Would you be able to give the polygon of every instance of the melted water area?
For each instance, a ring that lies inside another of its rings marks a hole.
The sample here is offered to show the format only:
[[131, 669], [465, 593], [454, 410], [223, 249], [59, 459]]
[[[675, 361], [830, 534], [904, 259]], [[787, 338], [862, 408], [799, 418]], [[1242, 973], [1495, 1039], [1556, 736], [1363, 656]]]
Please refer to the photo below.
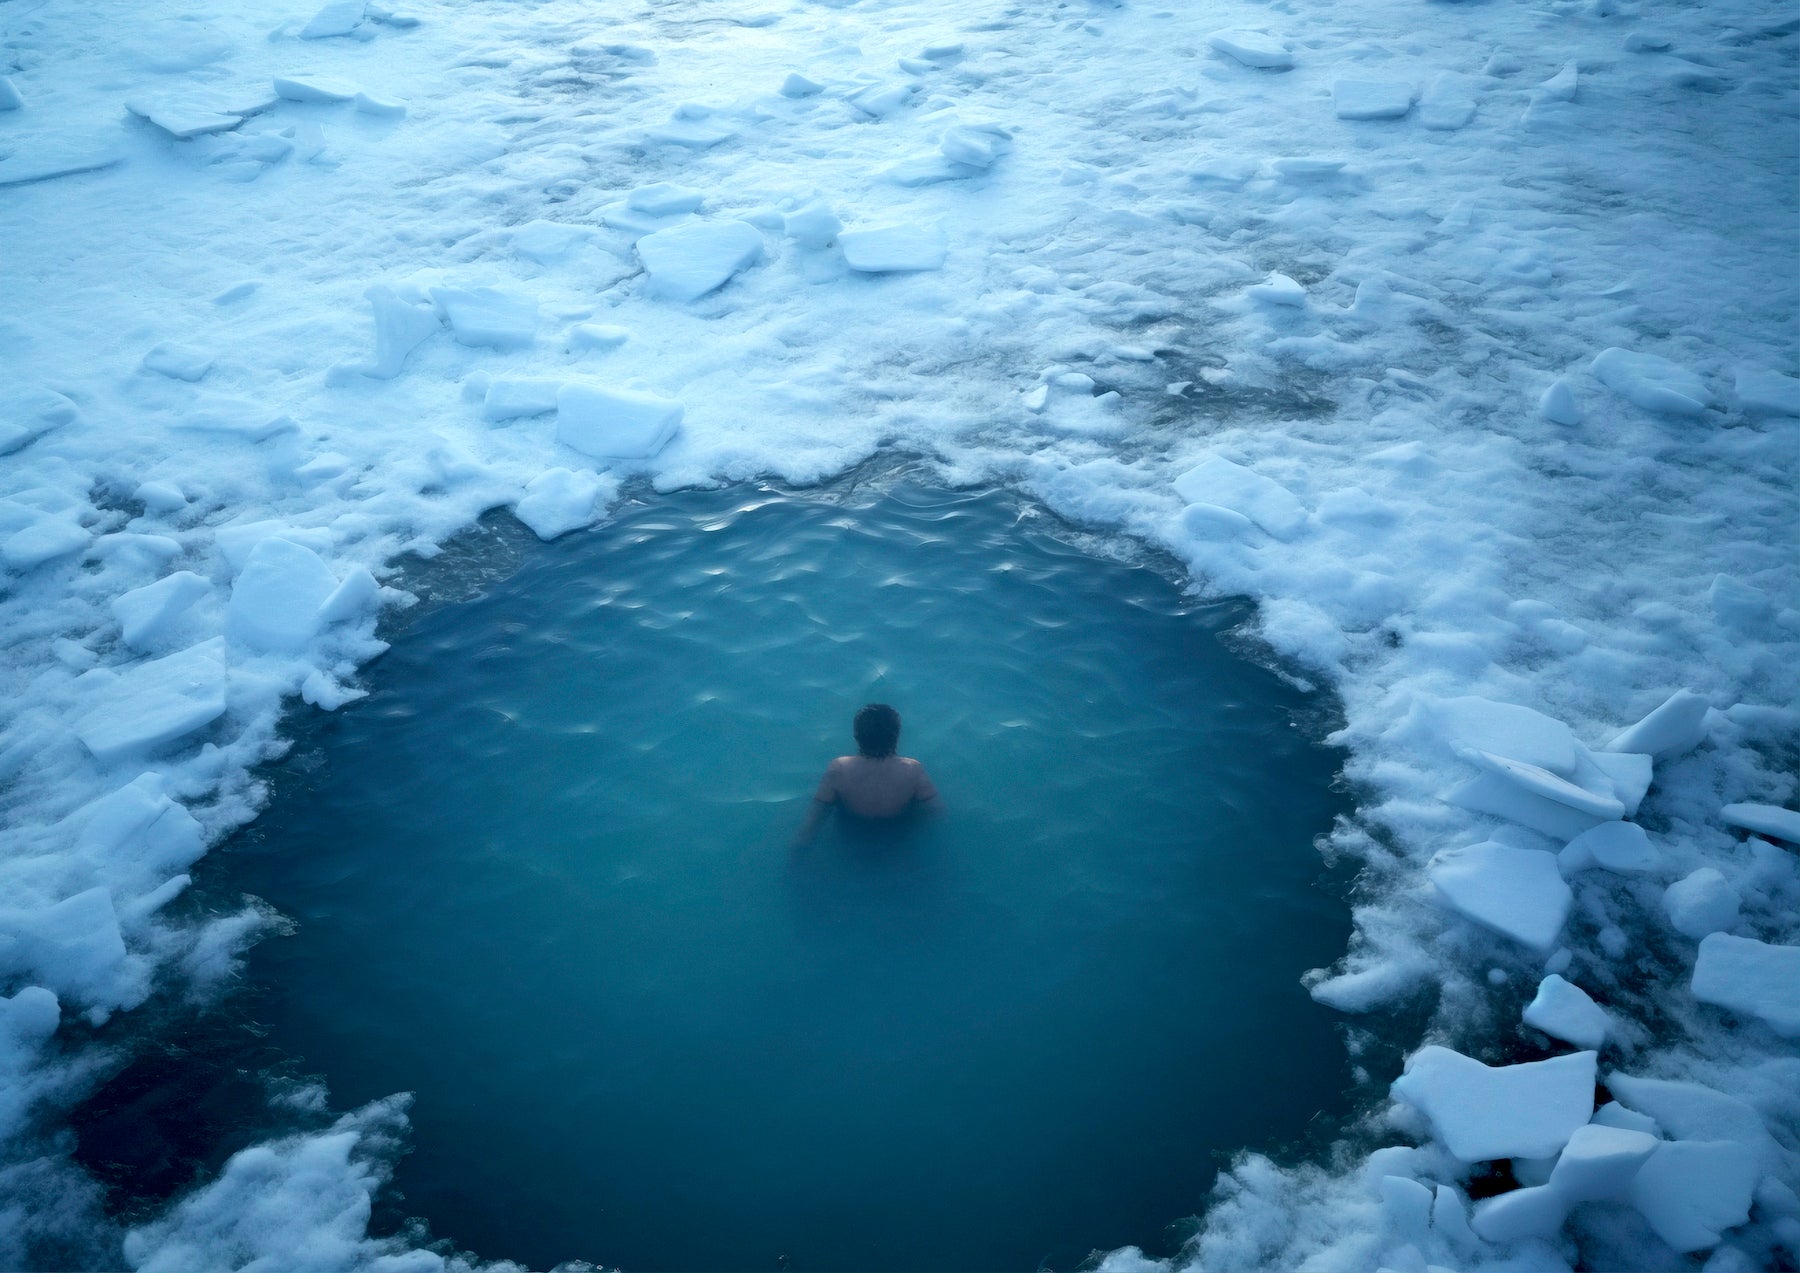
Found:
[[[532, 552], [516, 574], [418, 618], [370, 675], [371, 695], [321, 722], [277, 773], [274, 805], [213, 867], [297, 921], [295, 935], [260, 945], [249, 964], [267, 1037], [346, 1106], [403, 1089], [415, 1092], [415, 1150], [397, 1170], [398, 1206], [467, 1250], [544, 1265], [577, 1257], [644, 1270], [1071, 1268], [1094, 1250], [1130, 1243], [1171, 1252], [1230, 1151], [1297, 1144], [1319, 1112], [1343, 1108], [1343, 1046], [1296, 978], [1340, 953], [1348, 928], [1310, 842], [1344, 805], [1330, 790], [1336, 759], [1296, 725], [1319, 705], [1218, 640], [1247, 610], [1192, 600], [1156, 569], [1093, 556], [1059, 522], [1013, 497], [901, 486], [828, 499], [745, 487], [630, 504], [605, 527]], [[789, 847], [824, 763], [852, 747], [850, 717], [866, 701], [892, 702], [905, 717], [901, 750], [925, 762], [949, 810], [871, 835], [831, 827], [806, 851]]]

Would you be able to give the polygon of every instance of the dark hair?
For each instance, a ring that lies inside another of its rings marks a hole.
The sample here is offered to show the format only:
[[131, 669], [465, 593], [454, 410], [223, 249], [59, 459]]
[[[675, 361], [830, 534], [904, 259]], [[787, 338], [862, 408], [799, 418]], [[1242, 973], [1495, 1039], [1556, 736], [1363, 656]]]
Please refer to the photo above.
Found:
[[869, 704], [858, 710], [853, 722], [853, 732], [862, 756], [873, 758], [883, 758], [895, 754], [901, 726], [899, 714], [892, 707], [885, 704]]

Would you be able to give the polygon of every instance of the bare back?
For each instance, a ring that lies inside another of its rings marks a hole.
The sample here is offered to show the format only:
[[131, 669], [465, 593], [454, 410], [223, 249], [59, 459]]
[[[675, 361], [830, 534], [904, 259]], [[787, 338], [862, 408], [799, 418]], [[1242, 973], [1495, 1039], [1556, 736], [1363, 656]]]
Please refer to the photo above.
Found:
[[830, 763], [813, 798], [823, 804], [839, 802], [852, 814], [866, 818], [887, 818], [896, 816], [914, 802], [928, 802], [937, 799], [937, 790], [921, 764], [916, 759], [894, 755], [877, 759], [858, 755], [838, 757]]

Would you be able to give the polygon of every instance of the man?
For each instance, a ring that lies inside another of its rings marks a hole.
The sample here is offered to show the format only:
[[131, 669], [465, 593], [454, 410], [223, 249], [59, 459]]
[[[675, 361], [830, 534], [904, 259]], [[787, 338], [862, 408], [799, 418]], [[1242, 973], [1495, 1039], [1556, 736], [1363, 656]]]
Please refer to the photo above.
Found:
[[804, 821], [794, 838], [795, 845], [809, 845], [833, 804], [851, 816], [869, 820], [885, 820], [898, 817], [916, 804], [935, 810], [942, 808], [940, 796], [919, 760], [896, 754], [901, 724], [897, 711], [886, 704], [869, 704], [858, 711], [852, 725], [860, 755], [841, 756], [831, 761], [816, 791]]

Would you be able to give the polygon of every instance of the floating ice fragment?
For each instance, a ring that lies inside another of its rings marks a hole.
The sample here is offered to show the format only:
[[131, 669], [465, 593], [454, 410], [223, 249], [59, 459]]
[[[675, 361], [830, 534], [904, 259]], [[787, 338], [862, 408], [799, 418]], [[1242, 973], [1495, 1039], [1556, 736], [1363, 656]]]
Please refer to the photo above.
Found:
[[296, 75], [272, 77], [272, 86], [276, 95], [284, 100], [308, 103], [337, 103], [352, 99], [360, 91], [355, 84], [327, 76]]
[[133, 498], [143, 504], [147, 513], [164, 513], [178, 511], [186, 507], [189, 501], [180, 488], [169, 482], [152, 480], [140, 484], [133, 492]]
[[909, 104], [918, 91], [918, 86], [909, 82], [889, 85], [872, 85], [849, 94], [845, 100], [861, 112], [873, 118], [884, 118], [900, 110]]
[[549, 413], [558, 409], [558, 395], [563, 383], [560, 379], [533, 377], [492, 377], [484, 394], [481, 414], [486, 421], [495, 422]]
[[408, 109], [407, 102], [397, 99], [377, 97], [363, 91], [358, 91], [353, 98], [354, 109], [360, 114], [381, 118], [396, 118], [406, 116]]
[[147, 970], [128, 957], [110, 892], [104, 887], [94, 887], [40, 910], [6, 914], [6, 926], [16, 934], [11, 955], [31, 977], [62, 999], [88, 1005], [90, 1022], [102, 1024], [113, 1009], [134, 1007], [148, 994]]
[[1658, 32], [1646, 31], [1639, 29], [1627, 34], [1622, 43], [1623, 48], [1632, 52], [1660, 52], [1668, 50], [1672, 45], [1671, 38]]
[[212, 591], [211, 583], [190, 571], [178, 571], [149, 585], [123, 593], [112, 601], [111, 609], [120, 626], [123, 640], [136, 649], [147, 650], [162, 643], [175, 621], [198, 601]]
[[632, 190], [625, 198], [628, 208], [656, 218], [697, 211], [704, 201], [704, 194], [697, 190], [668, 183], [657, 183]]
[[613, 325], [585, 323], [574, 326], [570, 331], [569, 344], [570, 349], [612, 349], [624, 343], [631, 337], [628, 329]]
[[1294, 65], [1293, 55], [1280, 40], [1263, 32], [1235, 29], [1216, 32], [1208, 38], [1208, 44], [1214, 49], [1252, 68], [1274, 70], [1288, 70]]
[[1348, 120], [1370, 120], [1404, 117], [1412, 108], [1415, 91], [1410, 83], [1395, 81], [1377, 81], [1354, 79], [1340, 79], [1332, 85], [1335, 112], [1338, 118]]
[[0, 76], [0, 112], [22, 109], [25, 101], [9, 77]]
[[1722, 625], [1752, 635], [1760, 635], [1774, 623], [1778, 614], [1773, 598], [1760, 589], [1728, 574], [1718, 574], [1709, 590], [1709, 598], [1715, 616]]
[[398, 296], [392, 289], [378, 285], [369, 288], [364, 294], [371, 304], [375, 328], [375, 354], [373, 363], [359, 365], [354, 369], [371, 378], [391, 379], [399, 375], [410, 352], [427, 338], [442, 328], [442, 322], [436, 311], [428, 305], [411, 303]]
[[0, 541], [0, 562], [10, 569], [23, 572], [85, 549], [94, 536], [73, 517], [65, 514], [43, 516]]
[[1712, 399], [1699, 377], [1684, 367], [1657, 355], [1633, 352], [1614, 347], [1605, 350], [1594, 359], [1591, 370], [1603, 384], [1646, 410], [1690, 417], [1701, 417]]
[[1522, 705], [1498, 702], [1473, 695], [1425, 701], [1424, 714], [1455, 750], [1487, 752], [1538, 767], [1561, 776], [1573, 776], [1577, 765], [1578, 745], [1567, 724]]
[[1800, 1037], [1800, 946], [1775, 945], [1716, 931], [1701, 940], [1692, 980], [1694, 998], [1760, 1019], [1784, 1038]]
[[1608, 821], [1582, 833], [1567, 844], [1559, 855], [1559, 865], [1566, 876], [1595, 864], [1620, 874], [1643, 873], [1654, 868], [1659, 860], [1642, 826], [1624, 821]]
[[828, 204], [815, 198], [783, 217], [783, 230], [799, 247], [821, 251], [835, 241], [842, 228], [842, 223]]
[[228, 113], [179, 97], [136, 97], [125, 101], [125, 108], [177, 139], [185, 140], [204, 135], [232, 130], [243, 124], [243, 115]]
[[1540, 397], [1538, 410], [1540, 415], [1551, 422], [1567, 426], [1574, 426], [1581, 422], [1582, 414], [1571, 389], [1566, 381], [1558, 380], [1548, 387]]
[[135, 666], [119, 674], [88, 673], [89, 677], [101, 677], [92, 690], [91, 706], [74, 721], [74, 730], [85, 747], [101, 763], [112, 763], [131, 755], [147, 753], [182, 740], [225, 712], [225, 644], [223, 638], [214, 638], [174, 654]]
[[42, 436], [73, 421], [79, 415], [75, 403], [62, 394], [46, 388], [22, 387], [0, 390], [0, 455], [10, 454]]
[[1466, 126], [1473, 117], [1477, 108], [1474, 80], [1457, 72], [1448, 71], [1437, 74], [1427, 85], [1419, 101], [1420, 123], [1426, 128], [1443, 131], [1453, 131]]
[[1596, 1056], [1591, 1050], [1537, 1062], [1491, 1067], [1445, 1047], [1430, 1045], [1408, 1057], [1403, 1075], [1393, 1083], [1393, 1094], [1424, 1113], [1451, 1154], [1466, 1163], [1503, 1158], [1549, 1158], [1560, 1152], [1577, 1129], [1587, 1123], [1594, 1107]]
[[1466, 757], [1496, 776], [1503, 778], [1535, 796], [1561, 804], [1589, 817], [1605, 820], [1622, 819], [1624, 812], [1622, 803], [1612, 795], [1593, 792], [1540, 767], [1483, 751], [1471, 750]]
[[1710, 706], [1705, 698], [1686, 689], [1680, 689], [1640, 721], [1622, 731], [1604, 746], [1607, 752], [1638, 753], [1664, 759], [1687, 753], [1705, 738], [1705, 718]]
[[1550, 1173], [1549, 1187], [1568, 1202], [1620, 1199], [1626, 1196], [1638, 1171], [1662, 1142], [1647, 1132], [1591, 1123], [1575, 1130]]
[[1722, 806], [1720, 816], [1728, 825], [1793, 844], [1800, 844], [1800, 812], [1773, 805], [1754, 803], [1735, 803]]
[[362, 23], [366, 13], [365, 0], [329, 0], [298, 33], [301, 39], [318, 39], [349, 35]]
[[1256, 524], [1243, 514], [1228, 508], [1202, 501], [1188, 504], [1182, 514], [1182, 526], [1189, 535], [1200, 541], [1215, 541], [1247, 538], [1256, 532]]
[[736, 274], [762, 258], [763, 240], [756, 228], [741, 220], [691, 222], [645, 235], [635, 246], [649, 276], [649, 294], [676, 301], [692, 301], [724, 285]]
[[1490, 841], [1470, 846], [1440, 850], [1430, 861], [1427, 874], [1448, 908], [1495, 931], [1542, 952], [1553, 950], [1572, 905], [1573, 895], [1557, 867], [1555, 855], [1543, 850], [1514, 848]]
[[1735, 391], [1742, 408], [1750, 412], [1773, 415], [1800, 416], [1800, 380], [1768, 369], [1750, 365], [1740, 365], [1736, 370]]
[[947, 246], [942, 230], [935, 226], [902, 223], [843, 231], [837, 236], [846, 264], [858, 272], [875, 273], [929, 271], [941, 269], [947, 256]]
[[24, 140], [6, 157], [0, 160], [0, 188], [31, 184], [46, 180], [105, 169], [121, 162], [124, 156], [117, 146], [107, 141], [51, 137]]
[[1627, 1103], [1630, 1109], [1655, 1120], [1665, 1135], [1683, 1140], [1734, 1140], [1757, 1148], [1774, 1148], [1761, 1113], [1743, 1101], [1696, 1082], [1635, 1077], [1615, 1071], [1607, 1079], [1607, 1086], [1618, 1100]]
[[1591, 1125], [1617, 1128], [1644, 1133], [1654, 1138], [1659, 1135], [1659, 1128], [1655, 1119], [1627, 1108], [1616, 1101], [1611, 1101], [1596, 1110]]
[[141, 870], [156, 878], [188, 867], [204, 853], [202, 828], [185, 807], [167, 796], [161, 775], [146, 772], [124, 786], [92, 802], [79, 816], [83, 822], [78, 843], [82, 852], [99, 859], [128, 857]]
[[226, 633], [235, 641], [256, 651], [294, 654], [304, 649], [323, 627], [322, 608], [339, 586], [339, 580], [315, 551], [283, 538], [269, 537], [253, 548], [234, 584], [227, 610]]
[[537, 304], [534, 300], [488, 287], [464, 288], [443, 286], [430, 288], [429, 294], [440, 315], [450, 326], [457, 340], [468, 346], [507, 349], [529, 346], [534, 342], [538, 320]]
[[196, 382], [203, 378], [213, 365], [212, 356], [203, 350], [192, 347], [169, 343], [155, 345], [144, 357], [141, 364], [144, 370], [187, 382]]
[[588, 227], [538, 219], [529, 222], [513, 230], [510, 239], [513, 250], [519, 254], [542, 265], [548, 265], [563, 259], [591, 238], [592, 232]]
[[1289, 489], [1273, 480], [1215, 454], [1177, 477], [1172, 485], [1179, 496], [1190, 503], [1210, 503], [1229, 509], [1249, 518], [1278, 539], [1291, 540], [1305, 529], [1307, 518], [1305, 507]]
[[1608, 1014], [1583, 991], [1559, 975], [1551, 973], [1542, 980], [1534, 998], [1523, 1011], [1523, 1019], [1526, 1024], [1580, 1048], [1598, 1050], [1604, 1042], [1610, 1025]]
[[1579, 73], [1577, 63], [1572, 61], [1565, 64], [1556, 75], [1541, 85], [1537, 91], [1544, 99], [1552, 101], [1573, 101], [1577, 96], [1579, 84]]
[[1318, 179], [1338, 174], [1346, 167], [1346, 160], [1322, 157], [1288, 157], [1274, 160], [1271, 166], [1279, 176], [1294, 180]]
[[823, 92], [825, 86], [797, 73], [790, 73], [784, 80], [779, 90], [782, 96], [795, 99], [813, 96]]
[[515, 508], [515, 516], [543, 540], [548, 541], [591, 524], [596, 518], [596, 501], [605, 489], [609, 499], [617, 490], [617, 479], [603, 478], [590, 470], [573, 471], [556, 467], [544, 473], [530, 483]]
[[940, 141], [940, 150], [945, 158], [955, 163], [982, 170], [989, 168], [1003, 155], [1009, 152], [1012, 146], [1011, 133], [999, 124], [954, 125], [945, 131]]
[[1546, 1184], [1516, 1189], [1476, 1203], [1470, 1228], [1488, 1242], [1507, 1243], [1533, 1238], [1546, 1239], [1556, 1236], [1567, 1216], [1567, 1203], [1559, 1193]]
[[1741, 897], [1720, 872], [1710, 867], [1702, 867], [1668, 886], [1663, 895], [1662, 906], [1672, 926], [1685, 935], [1698, 940], [1737, 924]]
[[1306, 288], [1290, 277], [1279, 273], [1272, 273], [1266, 281], [1248, 287], [1245, 294], [1252, 300], [1265, 305], [1292, 307], [1304, 307], [1307, 302]]
[[599, 459], [641, 459], [655, 455], [673, 435], [683, 416], [683, 404], [650, 393], [572, 382], [559, 390], [557, 439], [566, 445]]
[[1741, 1142], [1685, 1140], [1659, 1143], [1633, 1177], [1628, 1198], [1660, 1238], [1679, 1254], [1706, 1249], [1717, 1244], [1723, 1231], [1744, 1223], [1749, 1217], [1751, 1201], [1760, 1172], [1755, 1151]]

